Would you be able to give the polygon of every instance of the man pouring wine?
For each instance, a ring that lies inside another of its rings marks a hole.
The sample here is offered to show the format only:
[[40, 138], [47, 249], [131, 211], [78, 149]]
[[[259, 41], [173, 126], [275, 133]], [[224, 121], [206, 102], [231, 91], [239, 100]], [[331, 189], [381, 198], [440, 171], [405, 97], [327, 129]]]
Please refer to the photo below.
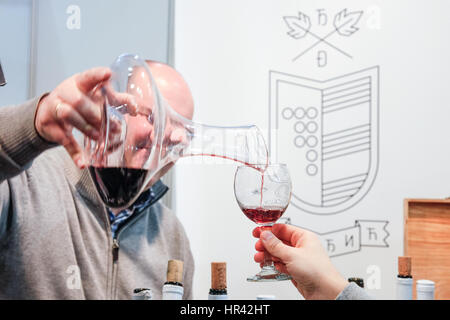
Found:
[[[132, 204], [137, 198], [144, 187], [153, 185], [172, 167], [182, 151], [189, 145], [188, 138], [188, 130], [180, 120], [191, 121], [193, 114], [193, 101], [184, 97], [190, 94], [189, 89], [184, 81], [175, 73], [170, 82], [165, 80], [157, 86], [146, 65], [150, 65], [158, 79], [162, 79], [160, 73], [168, 74], [162, 70], [164, 65], [149, 61], [145, 62], [134, 55], [125, 54], [120, 56], [111, 67], [114, 73], [113, 80], [95, 90], [95, 97], [100, 90], [103, 94], [95, 100], [104, 101], [105, 109], [102, 120], [102, 136], [96, 141], [85, 141], [81, 143], [86, 150], [84, 154], [85, 162], [89, 162], [89, 170], [102, 200], [107, 206], [118, 212]], [[171, 100], [167, 101], [164, 96], [160, 97], [159, 87], [166, 91], [170, 83], [170, 90], [179, 92], [180, 97], [170, 93]], [[127, 97], [125, 106], [118, 96]], [[116, 92], [121, 90], [125, 92]]]
[[[88, 170], [89, 164], [82, 148], [72, 134], [73, 127], [94, 141], [101, 137], [101, 103], [93, 93], [112, 76], [109, 68], [94, 68], [66, 79], [50, 92], [20, 105], [0, 108], [0, 299], [131, 299], [135, 287], [146, 287], [152, 289], [154, 300], [161, 297], [161, 288], [166, 276], [167, 261], [173, 259], [184, 260], [184, 299], [192, 299], [193, 258], [184, 229], [174, 214], [159, 201], [168, 189], [159, 179], [174, 165], [169, 163], [157, 173], [131, 205], [121, 210], [108, 208], [100, 199]], [[168, 65], [155, 62], [147, 62], [161, 93], [174, 110], [187, 118], [193, 118], [193, 99], [188, 87], [180, 74]], [[125, 95], [115, 95], [114, 100], [131, 108], [136, 107], [134, 123], [127, 132], [127, 138], [142, 150], [127, 150], [125, 156], [129, 165], [145, 152], [145, 144], [150, 128], [140, 124], [138, 102]], [[168, 135], [167, 140], [177, 142], [180, 137], [176, 135]], [[122, 185], [121, 194], [116, 196], [125, 196], [127, 187]], [[112, 185], [120, 185], [123, 181], [115, 181]], [[109, 178], [115, 180], [112, 173]], [[133, 180], [132, 174], [128, 182]]]
[[[159, 201], [168, 189], [159, 179], [173, 166], [177, 156], [196, 155], [222, 156], [248, 165], [268, 162], [247, 160], [248, 146], [252, 145], [258, 157], [267, 160], [267, 150], [260, 141], [262, 134], [254, 127], [231, 128], [228, 140], [242, 143], [217, 145], [223, 129], [213, 128], [199, 137], [190, 128], [205, 128], [188, 121], [193, 117], [193, 100], [188, 86], [180, 74], [165, 64], [149, 61], [148, 64], [162, 97], [171, 107], [164, 111], [177, 113], [171, 117], [160, 117], [159, 124], [154, 122], [155, 105], [147, 104], [151, 100], [145, 93], [146, 80], [134, 79], [127, 89], [132, 95], [108, 91], [106, 85], [112, 76], [109, 68], [95, 68], [68, 78], [50, 92], [19, 105], [0, 108], [0, 299], [131, 299], [135, 288], [147, 288], [151, 290], [153, 299], [161, 299], [161, 289], [166, 279], [167, 261], [176, 259], [184, 262], [184, 299], [193, 299], [192, 288], [194, 263], [188, 239], [183, 227], [174, 214]], [[264, 249], [274, 257], [277, 266], [285, 264], [283, 271], [292, 276], [299, 291], [314, 278], [319, 282], [323, 280], [333, 286], [333, 295], [310, 295], [321, 298], [335, 296], [341, 289], [345, 298], [354, 296], [340, 277], [338, 283], [317, 278], [317, 272], [303, 272], [306, 266], [314, 265], [313, 270], [334, 270], [320, 250], [319, 246], [313, 245], [311, 251], [321, 254], [318, 260], [314, 254], [301, 255], [305, 243], [291, 243], [300, 250], [294, 251], [278, 245], [275, 237], [268, 237], [258, 229], [253, 234], [258, 237], [256, 261], [261, 263]], [[105, 101], [119, 109], [127, 107], [125, 116], [116, 115], [126, 124], [126, 131], [110, 118], [105, 131]], [[81, 146], [72, 134], [74, 127], [86, 136]], [[203, 141], [212, 142], [213, 151], [204, 150]], [[285, 240], [275, 225], [274, 234]], [[320, 286], [321, 291], [329, 292], [329, 285]], [[183, 149], [189, 138], [189, 149]], [[213, 152], [217, 146], [221, 147], [219, 153]], [[149, 156], [156, 150], [158, 157]]]

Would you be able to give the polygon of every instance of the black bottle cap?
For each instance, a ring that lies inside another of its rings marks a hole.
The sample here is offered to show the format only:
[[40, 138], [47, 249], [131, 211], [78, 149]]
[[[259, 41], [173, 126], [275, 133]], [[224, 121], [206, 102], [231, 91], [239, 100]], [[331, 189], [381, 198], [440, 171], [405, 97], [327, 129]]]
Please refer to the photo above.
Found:
[[354, 277], [350, 277], [352, 278], [348, 278], [349, 283], [350, 282], [353, 282], [357, 284], [359, 287], [364, 288], [364, 280], [362, 278]]
[[222, 289], [213, 289], [211, 288], [209, 292], [210, 295], [227, 295], [227, 290], [226, 288]]
[[171, 281], [167, 281], [163, 284], [166, 285], [174, 285], [183, 287], [183, 284], [181, 282]]

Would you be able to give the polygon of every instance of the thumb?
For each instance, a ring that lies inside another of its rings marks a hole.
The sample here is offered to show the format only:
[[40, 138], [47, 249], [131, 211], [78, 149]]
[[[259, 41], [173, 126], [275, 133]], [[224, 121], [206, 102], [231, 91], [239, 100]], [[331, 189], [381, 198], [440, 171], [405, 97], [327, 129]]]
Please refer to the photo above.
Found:
[[69, 133], [62, 143], [63, 146], [69, 154], [72, 159], [75, 163], [80, 169], [84, 169], [86, 167], [86, 163], [84, 158], [82, 149], [81, 148], [71, 133]]
[[288, 261], [291, 254], [291, 252], [292, 248], [286, 245], [279, 239], [270, 231], [263, 231], [260, 236], [260, 238], [266, 250], [273, 256], [278, 258], [282, 260], [283, 264], [287, 259]]

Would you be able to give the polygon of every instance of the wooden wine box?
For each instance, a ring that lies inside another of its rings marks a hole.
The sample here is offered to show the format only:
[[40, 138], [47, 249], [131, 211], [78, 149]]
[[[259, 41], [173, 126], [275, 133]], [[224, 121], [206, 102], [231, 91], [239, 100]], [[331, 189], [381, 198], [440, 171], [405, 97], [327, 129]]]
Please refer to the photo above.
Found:
[[416, 299], [416, 292], [415, 281], [421, 279], [431, 280], [435, 282], [435, 299], [450, 299], [450, 199], [404, 199], [404, 255], [412, 257], [412, 273], [414, 281], [414, 299]]

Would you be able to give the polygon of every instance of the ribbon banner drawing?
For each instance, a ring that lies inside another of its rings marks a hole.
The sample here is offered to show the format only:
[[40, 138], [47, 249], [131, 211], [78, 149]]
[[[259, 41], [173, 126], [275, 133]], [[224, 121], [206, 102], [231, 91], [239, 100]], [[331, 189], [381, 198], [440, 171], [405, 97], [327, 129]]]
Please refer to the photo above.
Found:
[[[376, 247], [385, 248], [389, 247], [387, 240], [390, 234], [387, 230], [388, 221], [380, 220], [356, 220], [354, 226], [324, 233], [317, 233], [321, 240], [324, 247], [327, 251], [330, 257], [340, 256], [361, 251], [363, 247]], [[290, 224], [290, 218], [281, 218], [279, 222]]]
[[339, 256], [360, 251], [362, 247], [390, 247], [386, 241], [390, 233], [385, 229], [389, 221], [363, 220], [356, 220], [354, 226], [342, 229], [321, 234], [320, 235], [322, 242], [330, 257]]

